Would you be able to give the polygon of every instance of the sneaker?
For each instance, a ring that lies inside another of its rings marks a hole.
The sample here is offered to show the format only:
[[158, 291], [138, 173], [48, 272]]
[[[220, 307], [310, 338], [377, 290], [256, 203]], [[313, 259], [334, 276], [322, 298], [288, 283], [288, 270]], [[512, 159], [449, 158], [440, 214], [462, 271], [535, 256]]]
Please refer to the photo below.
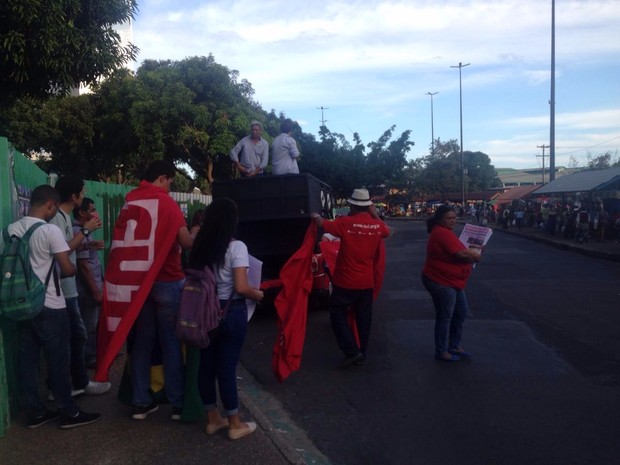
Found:
[[184, 410], [180, 407], [174, 407], [173, 405], [172, 409], [172, 413], [170, 419], [173, 421], [180, 421], [182, 416], [182, 410]]
[[101, 414], [97, 413], [89, 413], [83, 412], [78, 410], [77, 414], [73, 417], [69, 416], [64, 416], [60, 423], [60, 429], [69, 429], [73, 428], [87, 425], [93, 423], [97, 421], [101, 418]]
[[85, 394], [90, 395], [100, 395], [106, 393], [110, 390], [111, 386], [111, 382], [103, 382], [89, 381], [89, 383], [85, 386], [84, 390]]
[[149, 405], [144, 406], [138, 405], [134, 406], [132, 412], [132, 418], [136, 420], [144, 420], [149, 414], [154, 412], [158, 410], [158, 405], [154, 402]]
[[49, 410], [45, 410], [47, 411], [42, 415], [37, 417], [32, 417], [28, 419], [27, 424], [27, 428], [33, 429], [43, 425], [50, 422], [57, 420], [60, 416], [58, 412], [53, 411]]
[[[72, 397], [74, 397], [84, 394], [85, 390], [83, 389], [72, 389], [71, 394]], [[55, 399], [53, 393], [50, 391], [48, 394], [48, 400], [50, 401], [54, 401]]]

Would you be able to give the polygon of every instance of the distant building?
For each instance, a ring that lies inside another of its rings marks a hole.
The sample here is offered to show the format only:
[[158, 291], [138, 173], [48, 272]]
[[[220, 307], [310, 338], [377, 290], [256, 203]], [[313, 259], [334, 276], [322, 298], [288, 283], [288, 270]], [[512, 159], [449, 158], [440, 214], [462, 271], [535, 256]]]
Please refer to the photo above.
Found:
[[[496, 171], [501, 182], [503, 188], [507, 188], [519, 186], [534, 185], [541, 185], [549, 182], [549, 169], [545, 167], [544, 174], [542, 168], [513, 169], [514, 168], [496, 168]], [[557, 178], [573, 172], [574, 171], [561, 166], [555, 168], [555, 177]]]

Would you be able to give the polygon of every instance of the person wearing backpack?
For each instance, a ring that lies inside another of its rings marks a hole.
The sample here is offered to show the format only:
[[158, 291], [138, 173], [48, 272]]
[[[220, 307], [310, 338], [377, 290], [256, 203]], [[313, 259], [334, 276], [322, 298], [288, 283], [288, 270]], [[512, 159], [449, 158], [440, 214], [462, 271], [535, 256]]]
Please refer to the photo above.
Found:
[[[70, 349], [71, 355], [71, 373], [73, 385], [73, 395], [85, 394], [90, 395], [99, 395], [108, 392], [111, 387], [111, 383], [90, 380], [86, 367], [85, 352], [87, 337], [87, 332], [79, 306], [77, 285], [75, 276], [61, 278], [61, 285], [70, 319], [71, 327]], [[70, 175], [60, 177], [57, 181], [55, 187], [60, 195], [61, 202], [57, 213], [49, 222], [57, 225], [64, 234], [70, 250], [70, 258], [73, 264], [77, 266], [77, 258], [76, 251], [84, 239], [89, 237], [91, 233], [102, 226], [102, 222], [97, 216], [88, 220], [75, 236], [73, 232], [72, 212], [74, 208], [81, 207], [85, 192], [83, 179]]]
[[[70, 324], [64, 296], [60, 288], [50, 283], [46, 291], [43, 309], [32, 320], [25, 320], [20, 323], [19, 352], [19, 369], [18, 373], [22, 402], [26, 412], [28, 428], [35, 428], [60, 418], [60, 428], [65, 429], [86, 425], [99, 420], [100, 413], [87, 413], [80, 410], [71, 396], [71, 385], [69, 352]], [[62, 233], [58, 227], [46, 222], [56, 215], [61, 198], [53, 186], [43, 185], [34, 189], [31, 195], [29, 212], [25, 217], [7, 227], [9, 234], [21, 237], [35, 224], [42, 223], [30, 236], [30, 263], [37, 276], [43, 283], [55, 260], [63, 276], [75, 276], [76, 268], [69, 258], [69, 248]], [[48, 410], [40, 397], [38, 376], [41, 350], [45, 353], [47, 363], [48, 381], [59, 411]]]
[[[188, 267], [200, 270], [210, 267], [215, 273], [221, 308], [229, 307], [217, 331], [207, 348], [201, 349], [198, 382], [199, 391], [207, 413], [206, 433], [210, 435], [228, 427], [228, 439], [237, 440], [255, 431], [257, 423], [241, 421], [238, 409], [239, 405], [237, 392], [236, 369], [245, 339], [247, 328], [247, 314], [246, 299], [260, 301], [263, 297], [263, 291], [250, 286], [248, 282], [249, 257], [247, 247], [243, 242], [234, 239], [233, 235], [238, 223], [238, 206], [230, 199], [223, 198], [215, 200], [206, 208], [202, 226], [196, 237], [190, 253]], [[216, 390], [216, 380], [219, 387], [220, 396], [226, 418], [222, 417], [217, 405]]]

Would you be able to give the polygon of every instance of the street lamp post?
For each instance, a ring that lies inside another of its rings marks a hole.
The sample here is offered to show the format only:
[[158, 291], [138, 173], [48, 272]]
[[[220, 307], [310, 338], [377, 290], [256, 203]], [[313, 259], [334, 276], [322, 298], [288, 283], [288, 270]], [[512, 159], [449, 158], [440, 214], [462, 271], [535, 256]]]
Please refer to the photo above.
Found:
[[437, 92], [427, 92], [426, 94], [430, 96], [431, 104], [431, 125], [432, 139], [431, 150], [431, 154], [434, 154], [434, 125], [433, 104], [433, 96], [439, 93]]
[[462, 207], [465, 208], [465, 169], [463, 153], [463, 127], [462, 104], [462, 68], [470, 65], [470, 63], [464, 64], [459, 62], [458, 66], [451, 66], [451, 68], [459, 68], [459, 82], [460, 104], [460, 151], [462, 174]]

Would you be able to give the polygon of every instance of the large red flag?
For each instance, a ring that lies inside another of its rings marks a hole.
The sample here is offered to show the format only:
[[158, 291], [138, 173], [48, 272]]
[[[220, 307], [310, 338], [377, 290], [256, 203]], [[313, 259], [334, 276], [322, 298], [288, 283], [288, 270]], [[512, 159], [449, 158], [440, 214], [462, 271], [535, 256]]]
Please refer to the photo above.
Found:
[[280, 272], [280, 277], [283, 287], [274, 301], [278, 316], [278, 339], [273, 347], [272, 369], [278, 381], [283, 382], [294, 371], [299, 370], [305, 337], [307, 314], [308, 298], [312, 288], [312, 274], [311, 267], [313, 251], [316, 239], [317, 228], [313, 221], [307, 230], [302, 245], [285, 264]]
[[99, 321], [97, 359], [97, 367], [95, 377], [96, 381], [107, 381], [109, 368], [122, 346], [149, 293], [178, 233], [177, 229], [169, 226], [174, 223], [172, 216], [178, 206], [165, 190], [143, 180], [138, 187], [127, 194], [125, 203], [115, 225], [105, 276], [104, 299]]

